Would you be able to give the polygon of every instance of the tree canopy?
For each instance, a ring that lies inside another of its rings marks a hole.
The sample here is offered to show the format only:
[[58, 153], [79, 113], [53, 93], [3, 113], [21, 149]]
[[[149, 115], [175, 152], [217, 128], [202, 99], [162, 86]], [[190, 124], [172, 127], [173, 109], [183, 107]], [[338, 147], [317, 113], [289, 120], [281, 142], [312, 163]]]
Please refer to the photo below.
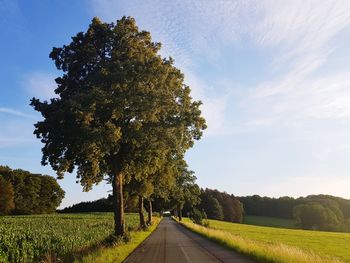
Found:
[[199, 108], [202, 102], [192, 100], [189, 87], [184, 84], [184, 75], [173, 64], [173, 58], [162, 58], [158, 53], [161, 47], [160, 43], [152, 42], [149, 32], [139, 30], [133, 18], [124, 17], [115, 23], [103, 23], [97, 18], [93, 19], [86, 32], [80, 32], [72, 38], [72, 42], [60, 48], [53, 48], [50, 56], [54, 61], [57, 68], [64, 74], [55, 80], [58, 85], [54, 92], [59, 96], [48, 101], [41, 101], [35, 98], [31, 99], [31, 105], [42, 114], [44, 119], [36, 123], [34, 132], [44, 145], [42, 149], [43, 154], [42, 165], [50, 164], [61, 179], [65, 172], [71, 172], [77, 168], [77, 177], [86, 192], [105, 178], [112, 182], [115, 207], [115, 234], [124, 235], [124, 214], [123, 185], [133, 180], [140, 181], [156, 176], [169, 157], [175, 155], [183, 156], [186, 150], [193, 146], [194, 140], [199, 140], [206, 125]]
[[[14, 193], [13, 198], [14, 205], [11, 209], [11, 214], [33, 214], [54, 213], [64, 197], [65, 193], [54, 178], [47, 175], [35, 174], [19, 169], [13, 170], [5, 166], [0, 166], [0, 179], [3, 183], [5, 181], [7, 185], [7, 190], [12, 188]], [[2, 196], [0, 193], [0, 199]], [[9, 185], [11, 185], [9, 189]]]
[[0, 177], [0, 215], [7, 215], [11, 213], [15, 206], [14, 199], [14, 192], [13, 187], [10, 181], [6, 180], [1, 174]]

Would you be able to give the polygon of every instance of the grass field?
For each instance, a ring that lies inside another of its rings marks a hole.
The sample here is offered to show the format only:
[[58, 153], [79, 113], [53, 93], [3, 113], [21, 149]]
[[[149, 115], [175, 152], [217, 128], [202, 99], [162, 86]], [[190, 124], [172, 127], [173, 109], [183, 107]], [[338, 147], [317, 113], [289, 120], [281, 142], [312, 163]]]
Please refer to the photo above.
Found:
[[[48, 260], [72, 262], [76, 255], [80, 258], [93, 251], [97, 256], [101, 256], [101, 250], [99, 245], [113, 232], [113, 213], [86, 213], [84, 214], [61, 214], [47, 215], [25, 216], [12, 216], [0, 217], [0, 262], [38, 262], [41, 260]], [[129, 213], [126, 217], [127, 226], [130, 231], [135, 230], [138, 226], [138, 215]], [[147, 233], [138, 232], [138, 234], [131, 232], [131, 236], [135, 238], [137, 243], [137, 238], [143, 238]], [[121, 254], [127, 256], [128, 250], [123, 246]], [[85, 262], [89, 262], [89, 258], [81, 261]]]
[[291, 219], [276, 218], [272, 217], [256, 216], [244, 216], [243, 224], [262, 226], [278, 227], [285, 228], [296, 228], [295, 225], [295, 221]]
[[324, 262], [350, 262], [350, 233], [340, 233], [302, 230], [255, 226], [242, 224], [237, 224], [213, 220], [210, 220], [210, 228], [201, 227], [192, 223], [189, 219], [185, 219], [184, 224], [190, 229], [233, 249], [257, 259], [262, 262], [299, 262]]

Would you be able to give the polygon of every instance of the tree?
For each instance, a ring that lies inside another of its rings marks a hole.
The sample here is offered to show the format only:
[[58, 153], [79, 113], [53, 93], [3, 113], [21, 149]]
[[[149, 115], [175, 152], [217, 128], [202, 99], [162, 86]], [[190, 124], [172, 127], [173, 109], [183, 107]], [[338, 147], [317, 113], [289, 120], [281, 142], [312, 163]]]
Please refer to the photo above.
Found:
[[56, 211], [56, 209], [60, 204], [65, 194], [55, 179], [55, 178], [45, 175], [47, 176], [43, 176], [39, 177], [40, 179], [40, 189], [38, 193], [39, 198], [38, 199], [36, 213], [52, 213]]
[[209, 219], [223, 220], [224, 218], [223, 210], [220, 204], [217, 199], [212, 196], [209, 192], [202, 190], [202, 192], [200, 198], [201, 199], [200, 208], [205, 211], [206, 214]]
[[31, 214], [54, 213], [64, 197], [65, 193], [55, 179], [50, 176], [38, 174], [33, 174], [27, 171], [19, 169], [13, 170], [5, 166], [0, 166], [0, 174], [13, 186], [14, 194], [14, 201], [15, 207], [12, 211], [13, 214]]
[[14, 199], [14, 192], [13, 187], [10, 181], [5, 180], [5, 179], [1, 174], [0, 176], [0, 215], [7, 215], [11, 213], [15, 206]]
[[139, 216], [140, 228], [142, 229], [146, 229], [146, 222], [144, 214], [144, 202], [145, 198], [149, 198], [153, 191], [153, 186], [152, 182], [148, 181], [142, 181], [132, 180], [129, 184], [125, 186], [127, 192], [130, 198], [134, 198], [137, 197], [138, 203], [138, 207], [137, 212], [138, 210]]
[[338, 230], [341, 226], [341, 222], [335, 213], [330, 209], [316, 202], [311, 202], [302, 204], [295, 207], [294, 210], [295, 217], [299, 226], [305, 229], [322, 230]]
[[125, 17], [115, 23], [102, 23], [98, 18], [94, 18], [87, 31], [79, 33], [73, 37], [71, 43], [60, 48], [53, 48], [50, 56], [55, 62], [57, 68], [64, 74], [56, 79], [57, 87], [55, 92], [59, 97], [42, 102], [34, 97], [30, 104], [43, 115], [44, 120], [36, 123], [34, 132], [44, 145], [42, 149], [43, 154], [42, 165], [50, 164], [57, 173], [58, 178], [62, 178], [65, 172], [72, 172], [77, 167], [77, 177], [86, 192], [105, 178], [112, 184], [114, 201], [115, 235], [123, 235], [125, 230], [123, 186], [131, 180], [141, 180], [155, 174], [162, 166], [167, 155], [174, 150], [183, 152], [193, 145], [194, 141], [201, 137], [205, 124], [199, 108], [202, 103], [191, 100], [189, 87], [184, 84], [184, 76], [173, 64], [173, 59], [162, 58], [158, 55], [161, 45], [151, 41], [150, 32], [139, 31], [133, 18]]
[[200, 202], [200, 197], [199, 199], [200, 192], [200, 188], [195, 182], [196, 178], [193, 171], [188, 170], [186, 162], [182, 159], [176, 161], [178, 171], [176, 175], [176, 179], [174, 187], [173, 186], [171, 197], [177, 212], [178, 217], [180, 222], [182, 219], [182, 209], [187, 202], [192, 208]]
[[153, 192], [150, 197], [149, 195], [147, 208], [148, 212], [148, 223], [152, 225], [152, 213], [153, 205], [152, 201], [157, 199], [157, 205], [161, 204], [162, 208], [158, 207], [158, 211], [162, 212], [166, 206], [164, 205], [169, 203], [171, 196], [172, 190], [175, 185], [176, 170], [171, 161], [167, 163], [158, 171], [158, 175], [152, 177], [153, 181]]
[[243, 215], [244, 211], [242, 203], [235, 197], [225, 192], [220, 192], [217, 190], [206, 189], [205, 191], [218, 200], [222, 208], [225, 221], [241, 223], [243, 219]]

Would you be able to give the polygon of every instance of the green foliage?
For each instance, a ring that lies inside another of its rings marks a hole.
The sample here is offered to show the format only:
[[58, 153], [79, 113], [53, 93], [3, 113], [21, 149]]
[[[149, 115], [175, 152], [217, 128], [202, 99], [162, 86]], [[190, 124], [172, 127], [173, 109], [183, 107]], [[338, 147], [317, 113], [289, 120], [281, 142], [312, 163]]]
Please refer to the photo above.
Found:
[[327, 195], [312, 195], [305, 197], [301, 197], [296, 199], [291, 197], [269, 198], [271, 197], [261, 197], [257, 195], [252, 196], [238, 197], [243, 204], [246, 215], [262, 216], [282, 218], [290, 219], [294, 219], [294, 207], [303, 204], [310, 202], [315, 202], [320, 204], [325, 207], [329, 208], [340, 220], [350, 218], [350, 200], [338, 197]]
[[50, 56], [55, 62], [58, 69], [63, 71], [63, 75], [56, 79], [58, 98], [43, 102], [33, 98], [30, 104], [45, 117], [35, 125], [35, 134], [44, 142], [42, 164], [50, 163], [54, 170], [62, 177], [64, 172], [72, 172], [76, 165], [78, 177], [85, 190], [89, 190], [94, 183], [99, 183], [105, 175], [114, 175], [115, 165], [122, 171], [128, 182], [132, 176], [141, 177], [153, 174], [161, 167], [163, 159], [171, 152], [178, 148], [182, 151], [193, 145], [193, 140], [201, 137], [201, 130], [205, 127], [204, 120], [200, 115], [199, 107], [201, 103], [191, 100], [189, 87], [183, 84], [183, 74], [174, 66], [171, 58], [163, 59], [157, 54], [161, 47], [160, 43], [152, 42], [149, 32], [139, 31], [133, 18], [124, 17], [115, 24], [102, 23], [99, 19], [94, 18], [87, 31], [78, 33], [73, 39], [71, 43], [60, 48], [53, 48]]
[[15, 209], [11, 212], [14, 214], [30, 214], [53, 213], [60, 204], [63, 198], [65, 193], [54, 178], [50, 176], [37, 174], [33, 174], [27, 171], [21, 170], [13, 170], [8, 167], [0, 166], [0, 175], [12, 184], [14, 192], [14, 199]]
[[78, 179], [86, 192], [105, 178], [112, 182], [115, 205], [116, 235], [123, 235], [124, 222], [123, 187], [125, 182], [138, 191], [146, 190], [143, 186], [147, 186], [146, 194], [150, 195], [149, 190], [151, 185], [162, 175], [161, 170], [173, 157], [182, 158], [186, 150], [194, 145], [194, 140], [199, 140], [206, 125], [199, 108], [202, 102], [191, 100], [189, 87], [184, 84], [184, 76], [173, 64], [173, 58], [162, 58], [158, 53], [161, 47], [160, 43], [153, 42], [149, 32], [139, 30], [133, 18], [124, 17], [115, 23], [102, 23], [98, 18], [94, 18], [86, 32], [81, 32], [74, 36], [71, 43], [60, 48], [53, 48], [49, 58], [54, 60], [57, 69], [62, 71], [62, 76], [55, 79], [57, 86], [55, 92], [59, 97], [48, 101], [41, 101], [35, 98], [31, 99], [31, 106], [42, 115], [44, 119], [36, 123], [34, 133], [44, 144], [42, 151], [42, 165], [50, 164], [60, 178], [67, 172], [71, 173], [76, 166]]
[[188, 167], [185, 161], [182, 159], [178, 160], [176, 170], [177, 168], [177, 173], [175, 174], [176, 178], [175, 184], [171, 190], [171, 194], [170, 195], [173, 208], [177, 209], [177, 213], [181, 221], [182, 214], [182, 210], [185, 204], [192, 209], [195, 205], [199, 204], [200, 200], [199, 196], [200, 194], [200, 190], [199, 186], [195, 182], [196, 178], [193, 171], [188, 170]]
[[[220, 192], [217, 190], [206, 189], [201, 191], [206, 195], [216, 199], [219, 203], [222, 208], [223, 216], [223, 220], [231, 222], [235, 222], [240, 223], [243, 221], [243, 214], [244, 212], [242, 203], [235, 197], [225, 192]], [[206, 207], [208, 208], [204, 209], [206, 213], [210, 212], [213, 208]]]
[[194, 208], [192, 213], [191, 216], [191, 220], [195, 223], [201, 225], [203, 224], [203, 219], [207, 218], [206, 217], [205, 213], [196, 208]]
[[295, 213], [295, 217], [297, 221], [298, 226], [302, 227], [303, 229], [324, 230], [331, 230], [335, 231], [340, 229], [342, 224], [342, 214], [337, 214], [329, 208], [324, 206], [319, 203], [315, 202], [311, 202], [299, 205], [294, 208]]
[[239, 199], [243, 204], [246, 215], [259, 216], [273, 217], [291, 219], [293, 218], [293, 210], [294, 206], [300, 204], [298, 200], [291, 197], [282, 197], [278, 198], [262, 197], [258, 195], [252, 195], [254, 196], [239, 197]]
[[[38, 262], [42, 259], [49, 253], [59, 259], [69, 258], [70, 254], [79, 250], [105, 241], [108, 236], [112, 234], [113, 226], [113, 213], [94, 213], [90, 214], [70, 214], [29, 216], [0, 217], [0, 262]], [[130, 230], [135, 229], [138, 225], [137, 214], [126, 215], [128, 224]]]
[[221, 205], [220, 205], [219, 201], [207, 192], [202, 190], [201, 197], [200, 195], [201, 202], [199, 206], [206, 214], [209, 219], [223, 220], [224, 218], [223, 210]]
[[14, 192], [13, 187], [10, 181], [5, 180], [5, 179], [0, 173], [0, 215], [7, 215], [11, 213], [15, 206], [14, 199]]

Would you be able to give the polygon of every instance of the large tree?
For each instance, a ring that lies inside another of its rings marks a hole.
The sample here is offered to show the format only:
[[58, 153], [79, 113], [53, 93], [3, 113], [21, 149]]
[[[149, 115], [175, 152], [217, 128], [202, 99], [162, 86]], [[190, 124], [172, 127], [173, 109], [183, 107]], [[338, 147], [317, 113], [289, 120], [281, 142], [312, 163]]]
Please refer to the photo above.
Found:
[[158, 53], [161, 45], [152, 41], [149, 32], [139, 31], [133, 18], [125, 17], [115, 23], [102, 23], [99, 19], [94, 18], [87, 31], [79, 33], [73, 37], [71, 43], [60, 48], [53, 48], [50, 56], [55, 62], [57, 68], [64, 74], [56, 79], [57, 87], [55, 91], [58, 97], [43, 102], [33, 97], [30, 104], [43, 115], [43, 120], [36, 123], [34, 133], [44, 143], [42, 165], [50, 164], [61, 179], [65, 172], [72, 172], [77, 167], [77, 178], [83, 186], [83, 190], [87, 191], [106, 178], [112, 183], [115, 208], [115, 235], [123, 235], [125, 231], [123, 185], [132, 179], [142, 181], [141, 178], [153, 175], [161, 168], [170, 152], [183, 152], [193, 145], [194, 140], [199, 139], [206, 125], [199, 108], [201, 103], [190, 98], [190, 88], [184, 84], [184, 76], [173, 64], [173, 60], [161, 57]]

